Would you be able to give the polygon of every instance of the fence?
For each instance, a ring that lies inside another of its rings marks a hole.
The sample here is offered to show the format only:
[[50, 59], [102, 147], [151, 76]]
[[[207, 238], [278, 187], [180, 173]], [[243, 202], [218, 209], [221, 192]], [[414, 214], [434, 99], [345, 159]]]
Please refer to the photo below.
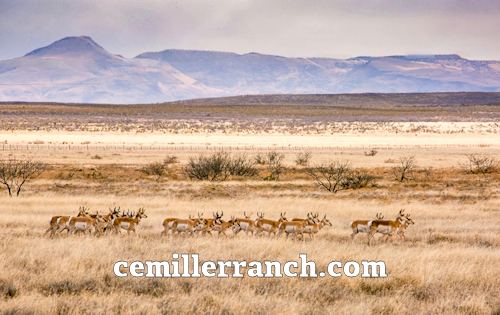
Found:
[[92, 144], [88, 145], [62, 144], [1, 144], [1, 151], [40, 151], [44, 150], [49, 151], [139, 151], [231, 151], [327, 151], [353, 149], [368, 150], [372, 149], [381, 150], [419, 148], [425, 149], [428, 148], [472, 148], [489, 147], [489, 144], [448, 144], [426, 145], [384, 145], [362, 146], [358, 145], [336, 146], [277, 146], [233, 145], [224, 146], [220, 145], [142, 145], [139, 144], [107, 145]]

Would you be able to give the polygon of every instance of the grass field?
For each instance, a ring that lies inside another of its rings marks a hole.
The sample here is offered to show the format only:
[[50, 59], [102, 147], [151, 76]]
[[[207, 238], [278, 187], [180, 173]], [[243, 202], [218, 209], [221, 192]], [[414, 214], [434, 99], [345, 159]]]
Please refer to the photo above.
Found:
[[[357, 123], [353, 131], [325, 129], [329, 135], [305, 132], [292, 135], [286, 130], [271, 135], [248, 128], [207, 137], [199, 132], [162, 132], [100, 131], [72, 130], [52, 128], [38, 130], [3, 128], [0, 133], [3, 144], [0, 157], [35, 158], [49, 164], [49, 168], [38, 178], [29, 183], [20, 198], [9, 198], [5, 191], [0, 191], [0, 312], [11, 314], [95, 314], [99, 313], [146, 314], [198, 313], [227, 314], [245, 313], [338, 314], [370, 313], [375, 314], [500, 314], [500, 172], [483, 175], [465, 174], [463, 167], [467, 154], [479, 154], [499, 159], [500, 153], [500, 136], [497, 119], [493, 119], [487, 124], [471, 119], [463, 132], [449, 132], [457, 126], [450, 123], [435, 123], [433, 131], [420, 128], [411, 132], [401, 132], [407, 125], [376, 124], [377, 132], [361, 132], [369, 123]], [[259, 279], [139, 279], [114, 277], [113, 262], [120, 260], [169, 260], [172, 253], [199, 253], [201, 259], [270, 260], [288, 261], [305, 252], [323, 269], [331, 260], [384, 260], [389, 274], [386, 279], [338, 278], [305, 279], [291, 278]], [[313, 241], [297, 241], [240, 235], [226, 239], [208, 236], [161, 238], [162, 220], [169, 215], [183, 217], [223, 210], [225, 218], [263, 211], [267, 217], [276, 218], [285, 210], [288, 217], [303, 216], [310, 210], [327, 215], [334, 226], [323, 228]], [[145, 206], [148, 217], [141, 222], [136, 235], [110, 235], [102, 237], [76, 236], [49, 238], [43, 234], [52, 215], [74, 215], [81, 205], [103, 212], [114, 205], [135, 210]], [[185, 176], [183, 169], [190, 158], [222, 149], [234, 155], [245, 154], [249, 157], [275, 150], [285, 155], [285, 171], [277, 182], [263, 180], [268, 171], [266, 166], [258, 166], [258, 174], [249, 178], [234, 178], [221, 182], [194, 181]], [[335, 160], [350, 161], [351, 165], [376, 177], [376, 186], [342, 191], [335, 194], [320, 189], [306, 173], [305, 167], [295, 165], [296, 154], [305, 151], [312, 152], [311, 165], [324, 164]], [[355, 219], [372, 219], [377, 212], [383, 212], [386, 218], [393, 218], [402, 207], [410, 213], [416, 223], [408, 229], [405, 241], [384, 242], [378, 237], [372, 246], [366, 245], [366, 234], [358, 235], [352, 242], [350, 224]], [[417, 166], [413, 180], [401, 183], [394, 180], [392, 170], [403, 156], [414, 156]], [[176, 155], [180, 161], [170, 167], [167, 175], [158, 180], [140, 171], [148, 163], [162, 160], [168, 155]], [[44, 127], [64, 118], [45, 112], [36, 117], [43, 117]], [[32, 117], [22, 114], [18, 121], [33, 126], [40, 122]], [[211, 122], [192, 122], [194, 128], [204, 128]], [[95, 121], [99, 115], [91, 115], [87, 113], [80, 119]], [[7, 116], [0, 116], [2, 127], [9, 124]], [[371, 148], [377, 148], [376, 156], [364, 155]], [[138, 120], [122, 120], [118, 123], [135, 124]], [[251, 126], [251, 120], [246, 118], [240, 126]]]

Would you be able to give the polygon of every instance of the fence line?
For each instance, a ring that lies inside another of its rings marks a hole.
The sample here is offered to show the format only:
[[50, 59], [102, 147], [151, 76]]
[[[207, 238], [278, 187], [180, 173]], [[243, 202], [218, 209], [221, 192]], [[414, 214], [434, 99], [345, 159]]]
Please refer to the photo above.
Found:
[[88, 145], [60, 144], [1, 144], [1, 151], [37, 151], [41, 150], [58, 151], [63, 151], [67, 150], [74, 151], [159, 151], [246, 151], [327, 151], [335, 150], [356, 149], [370, 150], [368, 149], [384, 150], [414, 148], [464, 148], [489, 147], [489, 144], [452, 144], [430, 145], [379, 145], [359, 146], [355, 145], [335, 146], [266, 146], [244, 145], [229, 145], [225, 146], [221, 145], [216, 146], [210, 145], [123, 145], [100, 145], [96, 144]]

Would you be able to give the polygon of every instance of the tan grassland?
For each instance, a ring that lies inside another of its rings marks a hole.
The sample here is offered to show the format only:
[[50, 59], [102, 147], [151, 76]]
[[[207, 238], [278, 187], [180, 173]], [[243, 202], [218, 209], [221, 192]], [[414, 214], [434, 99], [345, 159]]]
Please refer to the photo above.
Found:
[[[424, 122], [381, 124], [358, 122], [348, 131], [337, 129], [315, 135], [309, 132], [254, 132], [250, 129], [232, 130], [226, 133], [133, 131], [38, 130], [0, 128], [0, 158], [34, 158], [50, 164], [48, 170], [28, 185], [20, 197], [9, 198], [4, 189], [0, 191], [0, 313], [11, 314], [194, 314], [267, 314], [500, 314], [500, 173], [481, 175], [466, 174], [463, 169], [467, 154], [480, 154], [500, 159], [500, 134], [497, 119], [489, 122], [434, 123]], [[305, 252], [322, 269], [332, 260], [384, 260], [389, 276], [383, 279], [346, 278], [198, 279], [139, 279], [114, 277], [112, 269], [114, 262], [120, 260], [170, 260], [172, 253], [199, 253], [202, 260], [216, 259], [288, 261]], [[206, 236], [161, 238], [162, 220], [168, 216], [184, 217], [223, 210], [225, 218], [263, 211], [267, 217], [276, 218], [285, 210], [288, 217], [304, 216], [309, 210], [327, 215], [333, 225], [322, 230], [313, 241], [298, 241], [239, 235], [222, 238]], [[284, 154], [286, 170], [279, 181], [265, 181], [266, 166], [259, 166], [259, 174], [251, 178], [235, 178], [222, 182], [204, 182], [189, 180], [182, 170], [190, 157], [220, 150], [251, 157], [274, 150]], [[82, 204], [101, 213], [114, 206], [135, 210], [144, 206], [148, 217], [141, 222], [136, 235], [78, 236], [46, 237], [44, 232], [52, 215], [74, 215]], [[294, 161], [297, 152], [312, 152], [311, 166], [341, 160], [376, 176], [376, 186], [332, 193], [321, 190]], [[383, 212], [386, 218], [393, 218], [402, 207], [410, 212], [416, 224], [408, 229], [405, 241], [384, 242], [379, 236], [371, 246], [366, 245], [366, 234], [350, 239], [352, 219], [372, 219], [377, 212]], [[400, 183], [393, 179], [391, 169], [402, 156], [415, 156], [417, 167], [414, 180]], [[176, 155], [179, 159], [159, 181], [139, 171], [145, 164], [162, 160], [168, 155]], [[370, 149], [378, 150], [375, 156], [364, 155]], [[202, 121], [203, 129], [211, 123]], [[0, 122], [8, 126], [4, 116]]]

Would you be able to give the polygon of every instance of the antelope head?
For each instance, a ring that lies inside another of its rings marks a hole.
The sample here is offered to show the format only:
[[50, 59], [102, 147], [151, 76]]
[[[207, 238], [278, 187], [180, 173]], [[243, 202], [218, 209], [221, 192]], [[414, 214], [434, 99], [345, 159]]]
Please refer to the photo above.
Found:
[[278, 221], [281, 222], [288, 221], [286, 217], [286, 212], [282, 212], [284, 213], [280, 213], [280, 217]]
[[326, 213], [320, 222], [323, 226], [329, 226], [331, 227], [333, 225], [330, 220], [328, 220], [326, 215]]
[[410, 214], [406, 214], [405, 217], [406, 221], [408, 225], [412, 225], [416, 223], [410, 218]]
[[376, 216], [377, 221], [378, 220], [382, 220], [384, 217], [382, 213], [377, 213]]
[[307, 220], [306, 218], [307, 223], [311, 225], [317, 223], [312, 214], [313, 213], [307, 213]]
[[136, 218], [147, 218], [147, 215], [145, 214], [145, 210], [142, 206], [141, 208], [139, 208], [137, 213]]
[[223, 212], [222, 211], [220, 215], [218, 212], [218, 210], [214, 215], [214, 219], [215, 223], [220, 224], [222, 223]]
[[244, 217], [247, 219], [251, 219], [251, 214], [249, 215], [246, 214], [246, 212], [244, 212]]

